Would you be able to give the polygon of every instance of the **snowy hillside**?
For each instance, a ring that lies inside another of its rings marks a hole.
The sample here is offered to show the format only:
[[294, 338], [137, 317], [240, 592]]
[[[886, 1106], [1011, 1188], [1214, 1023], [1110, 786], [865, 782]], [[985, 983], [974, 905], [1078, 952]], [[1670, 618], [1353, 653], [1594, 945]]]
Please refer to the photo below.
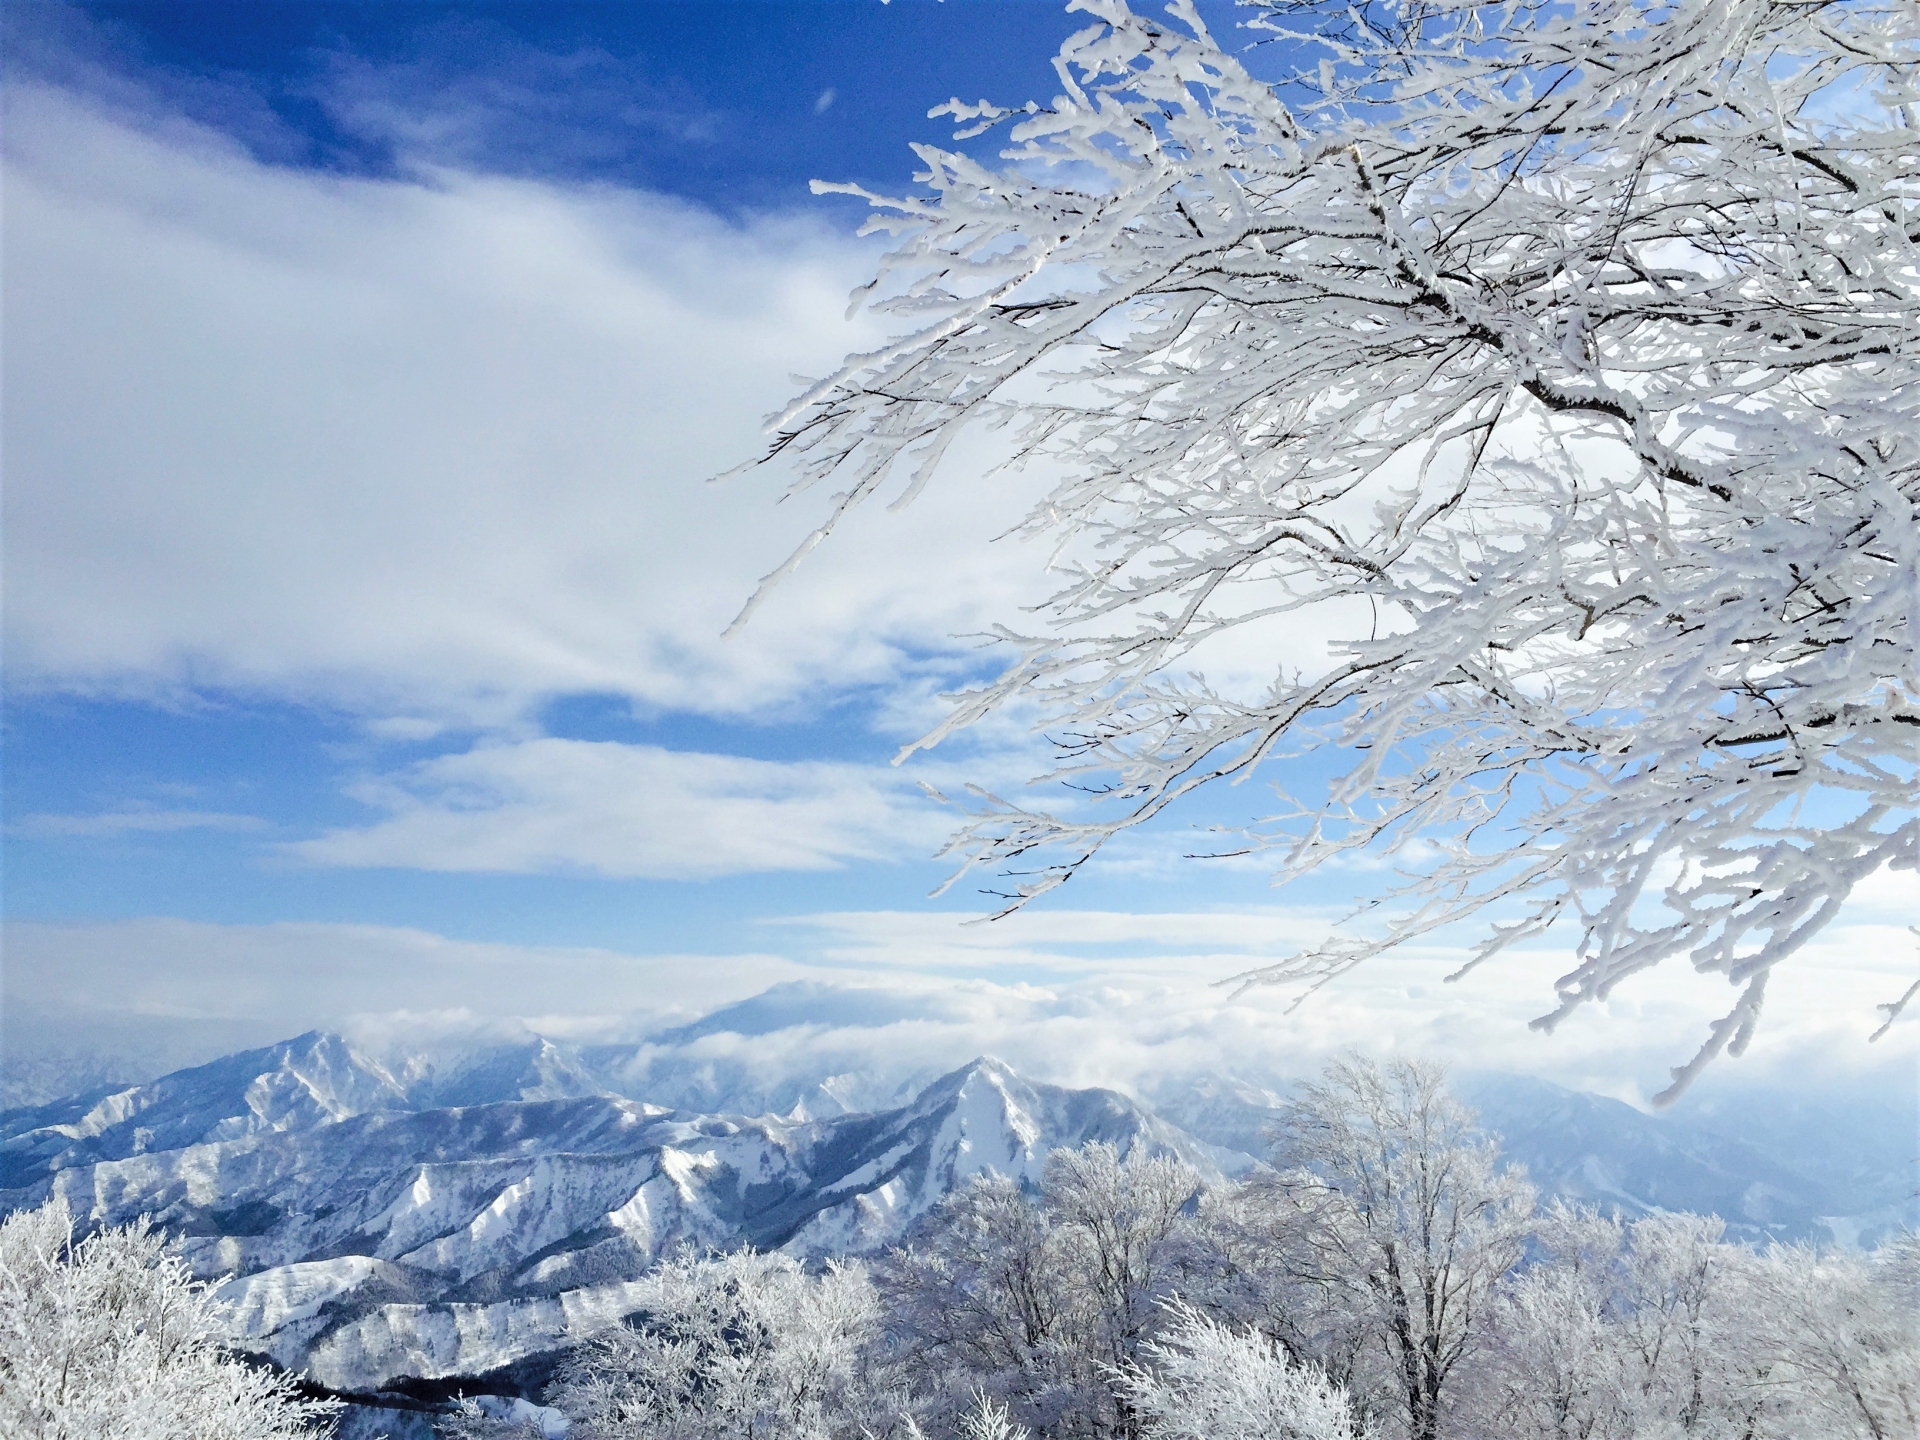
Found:
[[[0, 1211], [61, 1194], [83, 1224], [116, 1223], [147, 1212], [183, 1239], [198, 1274], [219, 1277], [259, 1349], [335, 1388], [370, 1391], [404, 1378], [468, 1377], [525, 1361], [633, 1310], [632, 1281], [673, 1246], [782, 1248], [813, 1257], [889, 1244], [955, 1185], [984, 1170], [1033, 1181], [1051, 1148], [1099, 1140], [1181, 1157], [1209, 1176], [1243, 1173], [1264, 1154], [1285, 1086], [1209, 1074], [1160, 1081], [1149, 1106], [1111, 1090], [1037, 1084], [984, 1057], [937, 1076], [863, 1045], [867, 1031], [900, 1023], [899, 997], [871, 996], [866, 1010], [790, 985], [639, 1044], [578, 1050], [537, 1037], [415, 1053], [372, 1052], [336, 1035], [315, 1033], [138, 1084], [0, 1114]], [[1866, 1243], [1912, 1217], [1912, 1143], [1894, 1115], [1832, 1115], [1804, 1103], [1746, 1110], [1726, 1098], [1666, 1118], [1524, 1077], [1470, 1073], [1457, 1086], [1545, 1191], [1638, 1215], [1659, 1209], [1717, 1212], [1745, 1239], [1809, 1237]]]
[[1854, 1197], [1803, 1167], [1785, 1166], [1751, 1143], [1718, 1134], [1683, 1118], [1653, 1118], [1617, 1100], [1572, 1092], [1542, 1081], [1507, 1075], [1466, 1075], [1455, 1085], [1511, 1153], [1524, 1156], [1535, 1182], [1552, 1193], [1636, 1217], [1657, 1210], [1714, 1213], [1728, 1220], [1730, 1233], [1755, 1240], [1769, 1235], [1802, 1236], [1818, 1233], [1825, 1217], [1872, 1207], [1873, 1197]]
[[98, 1090], [45, 1105], [0, 1114], [0, 1187], [14, 1188], [51, 1169], [66, 1169], [270, 1132], [298, 1132], [363, 1113], [416, 1108], [405, 1086], [338, 1036], [310, 1033], [265, 1049], [243, 1052], [139, 1086]]
[[[1758, 1102], [1691, 1100], [1672, 1115], [1649, 1115], [1615, 1099], [1573, 1091], [1530, 1076], [1470, 1071], [1454, 1078], [1452, 1088], [1478, 1112], [1481, 1126], [1498, 1138], [1504, 1156], [1524, 1166], [1544, 1195], [1594, 1205], [1631, 1219], [1661, 1210], [1717, 1214], [1727, 1221], [1729, 1236], [1756, 1242], [1777, 1238], [1868, 1244], [1916, 1220], [1916, 1139], [1894, 1105], [1815, 1106], [1802, 1097], [1771, 1095]], [[1226, 1077], [1204, 1076], [1163, 1086], [1151, 1096], [1155, 1113], [1205, 1141], [1263, 1156], [1285, 1097], [1275, 1091]]]
[[[891, 1240], [960, 1181], [986, 1170], [1033, 1179], [1051, 1148], [1097, 1140], [1179, 1156], [1213, 1177], [1248, 1163], [1190, 1138], [1116, 1092], [1032, 1085], [988, 1058], [941, 1078], [904, 1108], [816, 1121], [696, 1115], [607, 1095], [424, 1108], [403, 1084], [332, 1035], [311, 1035], [92, 1102], [6, 1116], [7, 1185], [0, 1207], [13, 1208], [58, 1192], [84, 1221], [113, 1224], [147, 1212], [181, 1236], [197, 1273], [235, 1276], [223, 1288], [260, 1350], [336, 1389], [372, 1391], [401, 1378], [483, 1374], [614, 1321], [635, 1308], [629, 1282], [673, 1246], [785, 1248], [808, 1255], [869, 1249]], [[488, 1071], [503, 1085], [521, 1085], [523, 1072], [505, 1064]]]

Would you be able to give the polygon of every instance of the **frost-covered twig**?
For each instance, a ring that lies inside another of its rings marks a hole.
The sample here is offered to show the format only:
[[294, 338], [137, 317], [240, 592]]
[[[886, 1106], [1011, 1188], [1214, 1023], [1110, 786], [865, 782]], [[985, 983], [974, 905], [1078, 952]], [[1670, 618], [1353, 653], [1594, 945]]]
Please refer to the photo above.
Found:
[[[1001, 631], [1011, 661], [921, 744], [1010, 706], [1032, 707], [1063, 744], [1052, 776], [1101, 792], [1105, 807], [1055, 812], [982, 796], [953, 849], [964, 865], [1010, 872], [1009, 910], [1060, 885], [1112, 838], [1202, 790], [1320, 750], [1347, 757], [1344, 774], [1247, 831], [1292, 878], [1355, 848], [1427, 853], [1377, 938], [1342, 937], [1242, 978], [1314, 985], [1391, 946], [1476, 916], [1492, 926], [1475, 962], [1566, 917], [1582, 932], [1547, 1025], [1676, 956], [1738, 988], [1741, 999], [1676, 1081], [1750, 1037], [1769, 969], [1805, 945], [1870, 873], [1920, 864], [1920, 696], [1913, 637], [1920, 583], [1920, 10], [1905, 2], [1583, 0], [1572, 6], [1259, 2], [1257, 25], [1289, 38], [1291, 72], [1269, 84], [1216, 42], [1184, 0], [1161, 22], [1113, 0], [1075, 0], [1094, 20], [1060, 55], [1067, 92], [1046, 108], [947, 107], [973, 133], [1005, 126], [1004, 167], [923, 145], [925, 195], [872, 201], [870, 227], [898, 235], [873, 302], [910, 333], [818, 383], [777, 419], [771, 451], [838, 489], [833, 516], [897, 483], [911, 497], [967, 426], [1002, 432], [1013, 463], [1045, 460], [1064, 477], [1025, 525], [1055, 542], [1062, 582], [1034, 632]], [[1383, 623], [1338, 645], [1325, 668], [1240, 693], [1198, 678], [1210, 646], [1359, 601]]]

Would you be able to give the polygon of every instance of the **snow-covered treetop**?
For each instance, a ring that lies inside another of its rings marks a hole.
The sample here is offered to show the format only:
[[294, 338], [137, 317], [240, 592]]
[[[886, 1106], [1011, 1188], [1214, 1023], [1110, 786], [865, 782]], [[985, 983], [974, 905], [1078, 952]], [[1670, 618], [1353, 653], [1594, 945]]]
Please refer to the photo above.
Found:
[[[1057, 60], [1064, 93], [1049, 106], [947, 105], [965, 137], [1005, 130], [1004, 166], [922, 145], [924, 193], [870, 200], [869, 227], [899, 237], [866, 298], [904, 327], [899, 340], [850, 360], [775, 419], [769, 452], [837, 491], [809, 550], [849, 508], [883, 491], [918, 492], [963, 431], [998, 431], [1013, 463], [1043, 462], [1062, 477], [1024, 527], [1053, 541], [1060, 586], [1034, 626], [999, 632], [1012, 660], [920, 744], [1017, 703], [1062, 739], [1055, 777], [1102, 792], [1103, 805], [1055, 815], [979, 792], [955, 853], [1014, 874], [1009, 909], [1061, 884], [1107, 840], [1201, 789], [1322, 749], [1348, 762], [1324, 794], [1290, 795], [1245, 834], [1291, 877], [1355, 847], [1382, 847], [1415, 867], [1396, 917], [1244, 977], [1316, 985], [1386, 947], [1471, 916], [1490, 928], [1472, 963], [1570, 917], [1581, 938], [1545, 1025], [1674, 955], [1739, 987], [1739, 999], [1674, 1085], [1752, 1034], [1770, 968], [1807, 942], [1867, 874], [1920, 861], [1920, 691], [1913, 640], [1920, 575], [1920, 13], [1908, 0], [1582, 0], [1556, 4], [1257, 2], [1251, 63], [1285, 68], [1270, 82], [1215, 40], [1186, 0], [1151, 20], [1115, 0], [1074, 0], [1093, 20]], [[1319, 670], [1274, 669], [1264, 688], [1208, 684], [1208, 655], [1340, 604], [1365, 616]]]

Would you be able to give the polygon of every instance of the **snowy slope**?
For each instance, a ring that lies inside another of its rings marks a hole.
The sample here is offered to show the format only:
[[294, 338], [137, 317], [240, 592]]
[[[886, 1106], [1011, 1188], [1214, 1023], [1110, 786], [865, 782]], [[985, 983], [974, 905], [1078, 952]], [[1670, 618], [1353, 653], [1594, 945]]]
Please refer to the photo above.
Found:
[[[1727, 1220], [1731, 1235], [1751, 1241], [1806, 1238], [1872, 1244], [1896, 1225], [1912, 1223], [1916, 1179], [1911, 1125], [1902, 1125], [1897, 1107], [1820, 1106], [1786, 1095], [1691, 1102], [1670, 1115], [1649, 1115], [1614, 1099], [1578, 1092], [1532, 1077], [1492, 1072], [1470, 1072], [1453, 1077], [1450, 1088], [1478, 1112], [1481, 1126], [1497, 1137], [1505, 1158], [1524, 1167], [1544, 1195], [1599, 1206], [1631, 1218], [1662, 1210], [1713, 1213]], [[1264, 1157], [1285, 1097], [1276, 1092], [1229, 1076], [1203, 1076], [1167, 1085], [1153, 1095], [1154, 1113], [1198, 1138]]]
[[[109, 1112], [159, 1120], [175, 1148], [126, 1144], [123, 1120], [75, 1140], [70, 1117], [36, 1129], [13, 1117], [12, 1189], [0, 1193], [0, 1209], [34, 1203], [56, 1192], [85, 1223], [117, 1223], [146, 1212], [181, 1237], [197, 1274], [219, 1276], [252, 1345], [331, 1387], [371, 1392], [400, 1378], [475, 1375], [511, 1364], [620, 1318], [635, 1305], [629, 1282], [676, 1245], [785, 1247], [806, 1254], [865, 1250], [892, 1240], [958, 1183], [985, 1170], [1035, 1180], [1050, 1149], [1096, 1139], [1184, 1157], [1212, 1179], [1246, 1161], [1195, 1141], [1115, 1092], [1033, 1085], [988, 1058], [941, 1078], [904, 1108], [816, 1121], [695, 1115], [604, 1095], [421, 1109], [403, 1085], [351, 1066], [351, 1051], [325, 1036], [302, 1040], [126, 1093]], [[283, 1092], [293, 1072], [314, 1081], [287, 1125], [233, 1114], [237, 1096]], [[318, 1084], [314, 1056], [333, 1057], [333, 1076], [355, 1075], [335, 1093]]]
[[138, 1086], [98, 1090], [81, 1097], [0, 1114], [0, 1187], [15, 1187], [48, 1168], [65, 1168], [267, 1132], [300, 1131], [355, 1115], [413, 1107], [404, 1084], [335, 1035], [310, 1033], [264, 1049], [242, 1052]]
[[1812, 1175], [1780, 1164], [1751, 1145], [1676, 1118], [1650, 1116], [1614, 1099], [1569, 1091], [1540, 1080], [1510, 1075], [1467, 1075], [1456, 1086], [1480, 1112], [1482, 1124], [1501, 1137], [1504, 1150], [1524, 1162], [1536, 1184], [1548, 1193], [1603, 1206], [1633, 1218], [1657, 1210], [1718, 1214], [1728, 1221], [1731, 1232], [1752, 1239], [1807, 1236], [1820, 1229], [1822, 1216], [1838, 1213], [1844, 1199]]
[[1208, 1074], [1163, 1084], [1151, 1095], [1153, 1109], [1161, 1118], [1209, 1142], [1263, 1158], [1267, 1156], [1271, 1143], [1270, 1131], [1278, 1120], [1286, 1098], [1278, 1091], [1231, 1076]]
[[1853, 1094], [1841, 1105], [1818, 1093], [1756, 1085], [1734, 1086], [1723, 1083], [1698, 1086], [1675, 1107], [1674, 1121], [1705, 1133], [1737, 1136], [1775, 1166], [1818, 1183], [1828, 1206], [1819, 1216], [1823, 1225], [1844, 1243], [1872, 1244], [1894, 1229], [1920, 1224], [1915, 1202], [1920, 1201], [1920, 1085], [1876, 1095]]

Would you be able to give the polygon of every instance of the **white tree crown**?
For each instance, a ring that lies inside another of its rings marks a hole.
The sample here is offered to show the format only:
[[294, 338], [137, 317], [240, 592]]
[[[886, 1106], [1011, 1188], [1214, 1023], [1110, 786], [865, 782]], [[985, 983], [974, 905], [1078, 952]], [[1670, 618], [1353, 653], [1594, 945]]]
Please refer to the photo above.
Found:
[[[1487, 929], [1468, 967], [1569, 917], [1581, 935], [1545, 1028], [1637, 973], [1678, 955], [1737, 986], [1740, 997], [1667, 1093], [1752, 1036], [1770, 970], [1829, 922], [1864, 876], [1920, 862], [1920, 693], [1912, 633], [1920, 602], [1920, 12], [1902, 0], [1579, 0], [1567, 5], [1257, 0], [1255, 25], [1287, 68], [1277, 83], [1257, 78], [1178, 0], [1166, 24], [1110, 0], [1074, 0], [1095, 21], [1060, 52], [1063, 94], [1048, 107], [944, 106], [970, 137], [1005, 128], [1004, 166], [922, 145], [924, 194], [893, 198], [839, 185], [876, 207], [867, 227], [899, 237], [867, 298], [905, 333], [814, 385], [774, 422], [769, 452], [836, 490], [827, 519], [771, 584], [859, 504], [891, 487], [910, 500], [968, 429], [1000, 430], [1014, 465], [1043, 461], [1063, 477], [1024, 526], [1053, 543], [1061, 583], [1034, 628], [998, 631], [1012, 658], [997, 679], [965, 692], [922, 747], [992, 713], [1031, 705], [1061, 747], [1052, 778], [1097, 791], [1103, 804], [1053, 813], [975, 790], [954, 854], [1012, 877], [1006, 910], [1059, 886], [1111, 839], [1216, 782], [1237, 782], [1317, 750], [1347, 761], [1322, 795], [1290, 794], [1238, 847], [1273, 850], [1284, 879], [1366, 846], [1410, 864], [1396, 917], [1239, 978], [1316, 986], [1389, 947], [1472, 917]], [[1284, 618], [1345, 603], [1375, 617], [1321, 668], [1235, 691], [1198, 673], [1208, 648]]]

